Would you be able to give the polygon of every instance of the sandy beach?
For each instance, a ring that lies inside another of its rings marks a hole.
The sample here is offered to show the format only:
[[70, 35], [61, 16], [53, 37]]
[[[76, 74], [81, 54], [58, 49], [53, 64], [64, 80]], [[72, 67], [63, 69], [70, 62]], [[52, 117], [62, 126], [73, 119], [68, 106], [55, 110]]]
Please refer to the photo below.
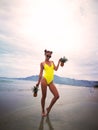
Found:
[[[60, 96], [59, 100], [57, 101], [48, 117], [46, 117], [42, 118], [41, 113], [41, 107], [40, 103], [41, 95], [41, 90], [39, 87], [38, 95], [37, 97], [33, 97], [33, 93], [32, 93], [31, 89], [34, 84], [34, 82], [30, 81], [21, 81], [15, 80], [17, 81], [9, 82], [0, 82], [0, 130], [97, 130], [98, 128], [98, 89], [91, 88], [85, 87], [78, 87], [74, 86], [60, 85], [58, 84], [56, 85], [59, 92]], [[49, 103], [52, 97], [52, 95], [48, 89], [47, 97], [46, 102], [46, 108]]]

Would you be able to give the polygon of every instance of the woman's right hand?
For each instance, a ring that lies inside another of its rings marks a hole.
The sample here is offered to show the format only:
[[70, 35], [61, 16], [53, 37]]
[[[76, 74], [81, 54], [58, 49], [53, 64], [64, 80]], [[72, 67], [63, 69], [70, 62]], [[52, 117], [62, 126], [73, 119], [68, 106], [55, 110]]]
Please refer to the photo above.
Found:
[[37, 82], [36, 87], [39, 87], [39, 83], [38, 84]]

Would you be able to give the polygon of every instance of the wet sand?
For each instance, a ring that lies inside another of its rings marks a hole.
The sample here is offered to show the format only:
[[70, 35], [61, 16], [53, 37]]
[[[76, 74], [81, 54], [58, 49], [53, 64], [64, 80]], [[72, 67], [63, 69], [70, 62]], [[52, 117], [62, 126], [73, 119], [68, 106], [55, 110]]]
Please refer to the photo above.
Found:
[[[40, 99], [41, 97], [41, 90], [39, 90], [38, 95], [37, 97], [33, 97], [33, 95], [31, 89], [27, 89], [27, 90], [24, 89], [16, 91], [0, 91], [0, 130], [97, 130], [98, 128], [98, 89], [97, 89], [82, 87], [68, 86], [62, 85], [57, 85], [58, 90], [60, 95], [59, 99], [53, 107], [48, 117], [46, 117], [42, 118], [41, 113]], [[52, 95], [48, 89], [47, 97], [46, 102], [46, 108], [52, 97]]]

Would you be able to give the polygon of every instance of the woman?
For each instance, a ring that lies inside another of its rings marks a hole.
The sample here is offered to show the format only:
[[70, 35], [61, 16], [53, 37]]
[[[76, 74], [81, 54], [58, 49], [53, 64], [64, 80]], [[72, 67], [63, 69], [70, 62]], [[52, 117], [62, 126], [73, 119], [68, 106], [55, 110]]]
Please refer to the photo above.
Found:
[[[54, 76], [54, 70], [57, 71], [60, 63], [60, 59], [58, 62], [57, 66], [56, 67], [53, 61], [50, 61], [51, 55], [52, 55], [52, 51], [45, 50], [44, 52], [45, 54], [45, 61], [41, 62], [40, 66], [40, 70], [39, 77], [38, 81], [36, 85], [38, 87], [41, 81], [42, 98], [41, 99], [42, 112], [42, 116], [47, 116], [49, 113], [52, 107], [55, 103], [59, 97], [59, 94], [56, 88], [56, 87], [53, 82]], [[47, 93], [47, 86], [48, 86], [54, 97], [53, 98], [51, 101], [50, 105], [46, 108], [46, 113], [45, 110], [45, 101]], [[43, 73], [44, 71], [44, 75]]]

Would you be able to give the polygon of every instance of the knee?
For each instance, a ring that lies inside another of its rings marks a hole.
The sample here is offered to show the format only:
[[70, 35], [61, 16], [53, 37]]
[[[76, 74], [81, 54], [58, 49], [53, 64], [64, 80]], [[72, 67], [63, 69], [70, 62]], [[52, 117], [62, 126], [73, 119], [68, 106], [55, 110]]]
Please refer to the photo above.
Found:
[[57, 95], [55, 96], [56, 100], [60, 98], [60, 97], [61, 96]]

